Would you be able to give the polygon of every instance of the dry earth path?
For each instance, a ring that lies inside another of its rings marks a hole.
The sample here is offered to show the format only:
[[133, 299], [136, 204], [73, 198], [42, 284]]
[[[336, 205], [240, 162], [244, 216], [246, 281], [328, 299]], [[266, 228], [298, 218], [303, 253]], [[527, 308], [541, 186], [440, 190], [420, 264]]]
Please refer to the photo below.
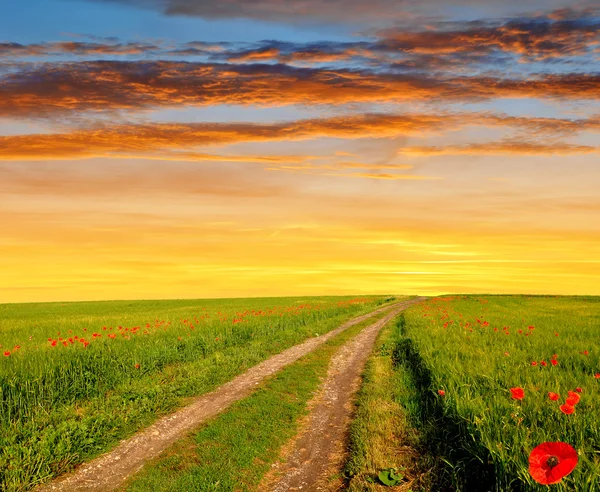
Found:
[[337, 328], [323, 335], [309, 339], [266, 360], [213, 391], [197, 398], [189, 405], [170, 415], [163, 417], [146, 429], [123, 441], [112, 451], [82, 465], [73, 472], [60, 477], [54, 481], [37, 488], [37, 492], [62, 491], [110, 491], [119, 488], [127, 478], [142, 468], [145, 462], [156, 457], [168, 447], [207, 420], [223, 411], [233, 403], [250, 395], [258, 384], [284, 367], [292, 363], [348, 328], [387, 310], [397, 313], [406, 302], [391, 304], [345, 322]]
[[420, 298], [402, 303], [381, 319], [364, 329], [359, 335], [347, 342], [339, 349], [330, 362], [327, 376], [318, 393], [309, 404], [310, 412], [297, 436], [284, 447], [282, 461], [275, 464], [261, 483], [260, 490], [265, 492], [308, 491], [334, 491], [343, 490], [344, 484], [340, 475], [344, 460], [347, 439], [355, 395], [360, 385], [361, 375], [375, 343], [379, 331], [405, 308], [422, 300]]

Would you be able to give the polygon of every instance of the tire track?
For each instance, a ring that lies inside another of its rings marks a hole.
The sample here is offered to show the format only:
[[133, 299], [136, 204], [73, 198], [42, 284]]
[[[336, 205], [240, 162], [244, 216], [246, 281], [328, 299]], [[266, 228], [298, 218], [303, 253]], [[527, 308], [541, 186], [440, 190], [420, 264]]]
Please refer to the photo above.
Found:
[[347, 437], [353, 407], [354, 397], [360, 385], [361, 375], [375, 343], [379, 331], [405, 308], [422, 300], [422, 298], [404, 302], [389, 312], [386, 316], [364, 329], [361, 333], [341, 347], [331, 360], [327, 376], [318, 394], [309, 404], [311, 410], [299, 434], [284, 447], [282, 461], [274, 465], [271, 471], [264, 478], [259, 490], [264, 492], [309, 491], [335, 491], [343, 489], [343, 483], [339, 475], [344, 461]]
[[383, 307], [361, 316], [351, 319], [328, 333], [309, 339], [266, 360], [213, 391], [197, 398], [194, 402], [172, 414], [162, 418], [146, 429], [123, 441], [113, 450], [79, 467], [73, 472], [35, 489], [39, 492], [62, 491], [110, 491], [119, 488], [127, 478], [141, 469], [146, 461], [153, 459], [177, 440], [181, 438], [207, 420], [222, 412], [233, 403], [250, 395], [258, 384], [278, 371], [302, 357], [345, 330], [371, 317], [391, 309], [396, 312], [398, 307], [406, 302]]

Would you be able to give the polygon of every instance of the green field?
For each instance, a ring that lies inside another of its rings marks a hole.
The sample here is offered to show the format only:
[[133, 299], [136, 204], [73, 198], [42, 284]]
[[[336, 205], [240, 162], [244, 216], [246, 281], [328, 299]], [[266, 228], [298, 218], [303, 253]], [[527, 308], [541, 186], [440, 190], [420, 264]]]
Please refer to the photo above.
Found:
[[[529, 452], [542, 442], [563, 441], [577, 449], [579, 461], [574, 471], [550, 489], [561, 491], [600, 492], [600, 297], [455, 296], [435, 298], [412, 307], [383, 329], [367, 365], [352, 428], [344, 473], [349, 490], [386, 490], [376, 477], [383, 468], [402, 468], [405, 477], [400, 491], [539, 491], [549, 489], [533, 481], [528, 468]], [[264, 359], [393, 299], [380, 297], [336, 298], [295, 298], [0, 305], [0, 361], [0, 490], [25, 491], [107, 450], [123, 439], [198, 395], [211, 390]], [[130, 490], [177, 490], [183, 486], [195, 490], [254, 490], [287, 439], [292, 436], [336, 348], [375, 318], [348, 330], [263, 383], [257, 391], [173, 446], [125, 487]], [[581, 397], [570, 415], [560, 410], [572, 391]], [[515, 400], [510, 388], [522, 388], [525, 397]], [[549, 393], [559, 394], [557, 401], [549, 399]]]
[[149, 463], [120, 490], [130, 492], [156, 491], [179, 492], [237, 491], [242, 492], [255, 491], [265, 474], [279, 457], [281, 447], [299, 431], [301, 418], [308, 413], [307, 404], [318, 390], [320, 384], [326, 376], [330, 360], [342, 344], [352, 339], [366, 327], [387, 314], [386, 312], [376, 315], [342, 332], [315, 350], [283, 369], [260, 385], [251, 396], [235, 403], [225, 412], [201, 425], [198, 430], [174, 444], [158, 458]]
[[[542, 442], [566, 441], [578, 451], [579, 461], [574, 471], [559, 483], [550, 486], [554, 491], [600, 491], [600, 374], [600, 323], [600, 298], [580, 297], [462, 296], [437, 298], [407, 310], [402, 318], [400, 339], [397, 344], [394, 357], [399, 368], [409, 371], [416, 391], [412, 400], [404, 403], [404, 407], [411, 417], [413, 426], [420, 431], [423, 450], [440, 458], [432, 490], [495, 491], [524, 491], [547, 490], [548, 486], [539, 485], [531, 478], [528, 468], [528, 458], [532, 449]], [[580, 401], [571, 415], [560, 410], [570, 391], [579, 393]], [[512, 397], [511, 388], [523, 388], [525, 397], [520, 401]], [[549, 399], [549, 392], [560, 394], [558, 401]]]
[[208, 392], [266, 358], [308, 338], [331, 330], [350, 318], [372, 310], [384, 302], [384, 298], [371, 296], [358, 298], [344, 297], [245, 299], [220, 300], [18, 304], [0, 305], [0, 393], [0, 489], [12, 491], [25, 490], [48, 480], [105, 451], [122, 439], [186, 402], [187, 398]]

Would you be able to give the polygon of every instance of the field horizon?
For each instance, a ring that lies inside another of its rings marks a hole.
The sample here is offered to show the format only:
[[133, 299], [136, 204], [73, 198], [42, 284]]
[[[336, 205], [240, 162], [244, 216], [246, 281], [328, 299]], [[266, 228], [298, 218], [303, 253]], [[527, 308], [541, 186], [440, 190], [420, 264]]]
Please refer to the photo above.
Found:
[[[71, 302], [65, 303], [0, 304], [0, 483], [6, 491], [25, 491], [37, 484], [72, 476], [95, 465], [97, 456], [110, 452], [120, 442], [152, 431], [159, 416], [168, 420], [196, 398], [211, 394], [287, 351], [326, 337], [328, 347], [290, 361], [284, 386], [277, 386], [278, 371], [223, 413], [214, 416], [150, 461], [140, 475], [123, 475], [132, 490], [174, 490], [191, 480], [190, 490], [207, 491], [224, 479], [236, 491], [235, 483], [245, 483], [243, 490], [256, 491], [268, 466], [286, 450], [285, 441], [295, 438], [288, 421], [302, 422], [332, 360], [366, 330], [383, 330], [374, 350], [361, 350], [370, 361], [350, 419], [353, 426], [339, 473], [350, 490], [377, 490], [378, 474], [393, 469], [397, 481], [422, 492], [434, 490], [473, 491], [483, 482], [489, 490], [538, 490], [527, 469], [527, 457], [535, 445], [548, 441], [565, 441], [577, 449], [580, 463], [557, 489], [590, 491], [600, 491], [600, 459], [595, 456], [597, 415], [600, 410], [600, 351], [591, 343], [600, 328], [600, 296], [454, 294], [434, 297], [402, 296], [338, 296]], [[393, 326], [366, 327], [396, 305], [416, 303], [399, 314]], [[305, 379], [283, 417], [277, 404], [298, 381], [294, 378]], [[235, 421], [247, 419], [256, 427], [238, 447]], [[245, 447], [240, 458], [244, 471], [225, 472], [223, 467], [239, 446]], [[218, 446], [219, 438], [231, 442], [228, 448]], [[269, 407], [270, 418], [256, 420]], [[389, 434], [392, 425], [400, 426], [392, 438]], [[279, 442], [274, 449], [266, 443]]]
[[0, 14], [0, 491], [12, 492], [280, 492], [284, 490], [374, 492], [600, 492], [600, 0], [25, 0], [4, 2]]

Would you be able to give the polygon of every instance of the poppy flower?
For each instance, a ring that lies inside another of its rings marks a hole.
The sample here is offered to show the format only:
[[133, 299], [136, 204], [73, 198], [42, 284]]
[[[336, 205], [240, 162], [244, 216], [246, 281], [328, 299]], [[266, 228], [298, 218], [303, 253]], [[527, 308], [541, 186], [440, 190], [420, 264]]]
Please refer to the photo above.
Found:
[[549, 392], [548, 395], [549, 399], [553, 401], [557, 401], [560, 397], [557, 393], [551, 392]]
[[569, 391], [568, 393], [568, 397], [566, 403], [573, 405], [575, 405], [580, 402], [580, 398], [579, 394], [572, 391]]
[[512, 388], [510, 389], [512, 398], [518, 400], [522, 400], [524, 397], [524, 391], [522, 388], [518, 387], [514, 388]]
[[5, 351], [3, 355], [6, 357], [10, 356], [11, 352], [7, 350], [8, 351]]
[[547, 366], [546, 360], [545, 362], [544, 360], [540, 362], [541, 365], [545, 367]]
[[557, 354], [553, 354], [552, 359], [557, 359], [558, 357], [558, 355]]
[[135, 368], [138, 369], [140, 368], [140, 364], [138, 362], [136, 365], [135, 363]]
[[579, 393], [582, 393], [582, 388], [578, 387], [574, 389], [576, 390], [575, 391]]
[[575, 409], [575, 408], [573, 405], [566, 403], [559, 407], [562, 412], [567, 415], [570, 415], [574, 413]]
[[553, 366], [557, 366], [558, 365], [558, 361], [555, 359], [553, 359], [552, 358], [551, 363]]
[[441, 396], [445, 396], [445, 391], [440, 389], [439, 391], [438, 389], [438, 394]]
[[532, 450], [529, 457], [529, 471], [533, 479], [537, 482], [544, 485], [554, 484], [559, 482], [574, 470], [578, 462], [578, 457], [577, 452], [572, 446], [567, 443], [561, 442], [544, 442]]
[[533, 366], [537, 366], [537, 361], [532, 361], [531, 364]]
[[597, 373], [593, 376], [597, 379], [600, 379], [600, 373]]

